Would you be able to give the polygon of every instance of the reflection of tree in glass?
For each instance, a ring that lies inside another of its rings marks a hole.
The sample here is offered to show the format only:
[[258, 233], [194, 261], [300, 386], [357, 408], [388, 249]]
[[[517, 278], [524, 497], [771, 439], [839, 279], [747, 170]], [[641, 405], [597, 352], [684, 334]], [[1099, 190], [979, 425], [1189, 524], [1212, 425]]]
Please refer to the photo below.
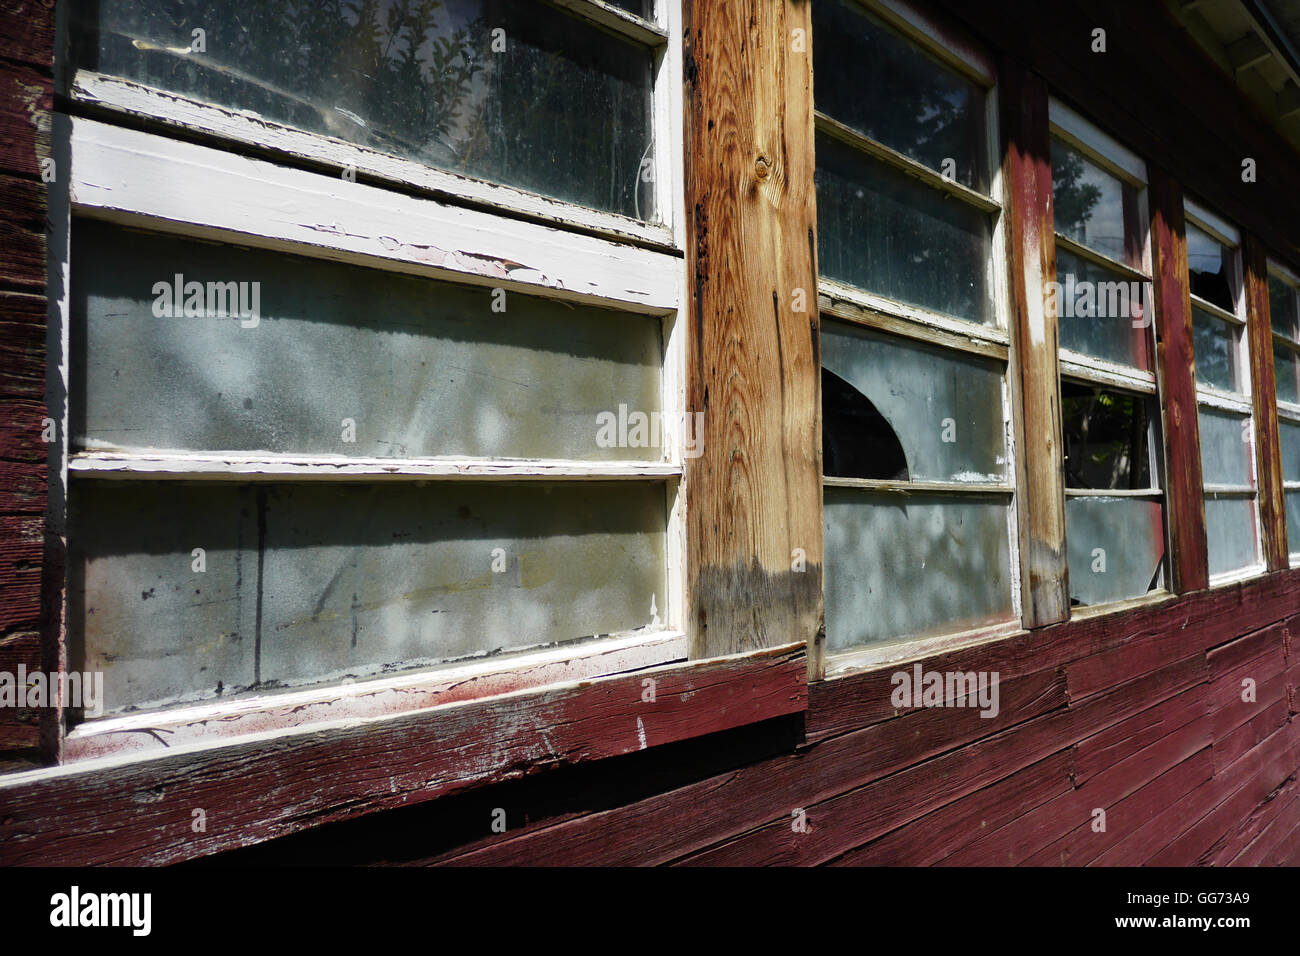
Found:
[[1072, 150], [1058, 148], [1053, 142], [1051, 161], [1053, 181], [1054, 216], [1057, 230], [1082, 242], [1086, 225], [1092, 217], [1092, 212], [1101, 197], [1101, 191], [1098, 186], [1080, 181], [1085, 173], [1084, 160]]

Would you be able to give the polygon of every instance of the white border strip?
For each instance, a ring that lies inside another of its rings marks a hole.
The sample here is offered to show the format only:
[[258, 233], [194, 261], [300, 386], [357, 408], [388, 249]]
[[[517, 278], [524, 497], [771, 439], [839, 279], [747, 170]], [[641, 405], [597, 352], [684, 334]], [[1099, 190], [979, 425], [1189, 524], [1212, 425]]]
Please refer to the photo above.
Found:
[[1126, 148], [1095, 125], [1056, 98], [1052, 96], [1049, 100], [1049, 120], [1051, 125], [1068, 138], [1076, 141], [1143, 186], [1148, 182], [1146, 164], [1139, 156]]

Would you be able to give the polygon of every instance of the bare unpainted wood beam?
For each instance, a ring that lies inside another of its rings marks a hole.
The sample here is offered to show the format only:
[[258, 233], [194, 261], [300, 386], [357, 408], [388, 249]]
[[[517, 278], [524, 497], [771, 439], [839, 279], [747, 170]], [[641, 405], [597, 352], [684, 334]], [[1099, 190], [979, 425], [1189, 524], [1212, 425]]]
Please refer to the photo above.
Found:
[[1266, 251], [1262, 243], [1251, 234], [1243, 236], [1242, 252], [1248, 323], [1254, 426], [1258, 467], [1258, 499], [1263, 536], [1263, 550], [1268, 569], [1273, 572], [1289, 567], [1282, 460], [1277, 412]]
[[1058, 332], [1055, 299], [1046, 294], [1056, 272], [1047, 85], [1041, 77], [1008, 58], [1001, 66], [1002, 110], [1006, 133], [1004, 172], [1009, 198], [1008, 243], [1013, 315], [1014, 359], [1009, 376], [1023, 412], [1018, 432], [1017, 479], [1023, 621], [1026, 627], [1039, 627], [1069, 618], [1069, 601], [1058, 363]]
[[823, 636], [819, 318], [817, 301], [810, 4], [805, 0], [687, 0], [684, 10], [685, 150], [688, 283], [687, 408], [703, 414], [703, 454], [687, 463], [689, 547], [688, 629], [694, 658], [807, 640], [813, 675], [817, 675]]
[[1194, 361], [1191, 301], [1181, 185], [1160, 168], [1150, 168], [1151, 235], [1157, 338], [1157, 354], [1166, 461], [1166, 509], [1171, 541], [1173, 590], [1180, 593], [1208, 587], [1208, 568]]

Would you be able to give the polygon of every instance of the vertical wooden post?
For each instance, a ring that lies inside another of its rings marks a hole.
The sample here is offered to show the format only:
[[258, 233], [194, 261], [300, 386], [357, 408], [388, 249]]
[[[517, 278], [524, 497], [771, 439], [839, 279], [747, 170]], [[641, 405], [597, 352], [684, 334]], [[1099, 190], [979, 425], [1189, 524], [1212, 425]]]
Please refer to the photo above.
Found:
[[1289, 568], [1289, 562], [1280, 440], [1276, 401], [1271, 320], [1267, 278], [1267, 256], [1263, 244], [1252, 234], [1243, 235], [1242, 253], [1251, 373], [1253, 408], [1259, 488], [1258, 497], [1263, 535], [1263, 551], [1269, 572]]
[[1053, 201], [1047, 88], [1044, 80], [1017, 62], [1004, 59], [1000, 68], [1002, 118], [1006, 144], [1004, 172], [1008, 196], [1008, 253], [1016, 366], [1009, 370], [1017, 405], [1023, 410], [1017, 437], [1017, 479], [1023, 621], [1026, 627], [1038, 627], [1069, 618], [1069, 595], [1062, 452], [1056, 299], [1047, 295], [1048, 284], [1056, 279]]
[[1172, 549], [1173, 590], [1180, 593], [1208, 587], [1208, 566], [1194, 360], [1193, 331], [1182, 190], [1180, 184], [1161, 169], [1151, 166], [1149, 170], [1153, 280], [1156, 317], [1158, 374], [1166, 458], [1166, 506]]
[[817, 676], [823, 635], [819, 320], [817, 308], [810, 10], [808, 0], [686, 0], [684, 50], [688, 300], [687, 408], [703, 414], [703, 455], [687, 462], [688, 524], [688, 630], [693, 658], [713, 656], [807, 640], [813, 676]]

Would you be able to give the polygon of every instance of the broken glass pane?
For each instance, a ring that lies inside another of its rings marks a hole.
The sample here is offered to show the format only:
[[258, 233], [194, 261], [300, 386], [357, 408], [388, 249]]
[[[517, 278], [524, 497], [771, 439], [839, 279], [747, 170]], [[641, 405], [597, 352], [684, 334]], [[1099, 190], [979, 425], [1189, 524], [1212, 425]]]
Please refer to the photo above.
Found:
[[1201, 229], [1188, 223], [1186, 227], [1186, 243], [1192, 294], [1235, 314], [1236, 307], [1232, 265], [1236, 253], [1233, 249], [1223, 245]]
[[1078, 242], [1119, 262], [1131, 263], [1126, 239], [1125, 200], [1132, 204], [1137, 200], [1135, 190], [1060, 139], [1053, 137], [1051, 141], [1051, 155], [1055, 230]]
[[1212, 409], [1202, 406], [1198, 414], [1203, 476], [1203, 482], [1208, 485], [1255, 486], [1252, 464], [1250, 441], [1250, 417]]
[[[74, 280], [72, 294], [73, 432], [77, 446], [94, 450], [236, 451], [411, 458], [439, 455], [576, 459], [661, 459], [661, 320], [570, 304], [313, 259], [138, 232], [79, 219], [73, 229]], [[246, 291], [247, 318], [240, 318], [236, 300]], [[222, 282], [231, 284], [224, 302], [215, 301]], [[625, 425], [621, 430], [600, 427], [613, 417]]]
[[895, 300], [982, 324], [995, 323], [990, 276], [991, 236], [989, 214], [950, 198], [826, 136], [817, 137], [817, 171], [819, 267], [823, 275]]
[[944, 65], [879, 20], [858, 3], [841, 0], [820, 0], [812, 5], [813, 43], [817, 109], [868, 137], [981, 192], [987, 192], [985, 94], [981, 87]]
[[1238, 497], [1207, 495], [1205, 499], [1205, 513], [1209, 563], [1209, 573], [1214, 576], [1255, 565], [1258, 561], [1258, 538], [1256, 530], [1255, 501], [1253, 497]]
[[1062, 425], [1066, 487], [1077, 489], [1143, 489], [1157, 486], [1152, 480], [1150, 435], [1154, 404], [1150, 398], [1068, 381], [1061, 381]]
[[1149, 314], [1146, 283], [1127, 279], [1119, 273], [1057, 247], [1057, 285], [1050, 290], [1055, 294], [1060, 346], [1089, 356], [1149, 371]]
[[1008, 619], [1013, 615], [1008, 537], [1008, 496], [875, 493], [856, 489], [826, 487], [824, 494], [827, 649], [833, 652], [866, 645], [964, 630]]
[[1209, 385], [1228, 391], [1241, 392], [1238, 356], [1241, 331], [1239, 327], [1198, 307], [1193, 306], [1193, 322], [1195, 365], [1197, 379], [1200, 384]]
[[659, 628], [665, 614], [665, 498], [662, 484], [613, 484], [343, 483], [259, 484], [113, 481], [79, 484], [72, 497], [75, 554], [69, 591], [70, 623], [80, 669], [104, 670], [107, 710], [120, 711], [361, 677], [641, 627]]
[[1001, 362], [915, 342], [838, 322], [824, 321], [822, 327], [824, 472], [827, 476], [971, 482], [1001, 482], [1006, 480], [1006, 452], [1003, 422]]
[[314, 133], [329, 136], [445, 170], [518, 187], [598, 209], [646, 219], [654, 217], [653, 176], [647, 174], [652, 148], [651, 51], [551, 6], [516, 0], [388, 0], [378, 3], [185, 0], [170, 3], [102, 0], [79, 3], [73, 15], [76, 65]]
[[1161, 501], [1128, 497], [1068, 496], [1066, 502], [1069, 579], [1072, 605], [1094, 605], [1139, 596], [1163, 584], [1164, 530]]

